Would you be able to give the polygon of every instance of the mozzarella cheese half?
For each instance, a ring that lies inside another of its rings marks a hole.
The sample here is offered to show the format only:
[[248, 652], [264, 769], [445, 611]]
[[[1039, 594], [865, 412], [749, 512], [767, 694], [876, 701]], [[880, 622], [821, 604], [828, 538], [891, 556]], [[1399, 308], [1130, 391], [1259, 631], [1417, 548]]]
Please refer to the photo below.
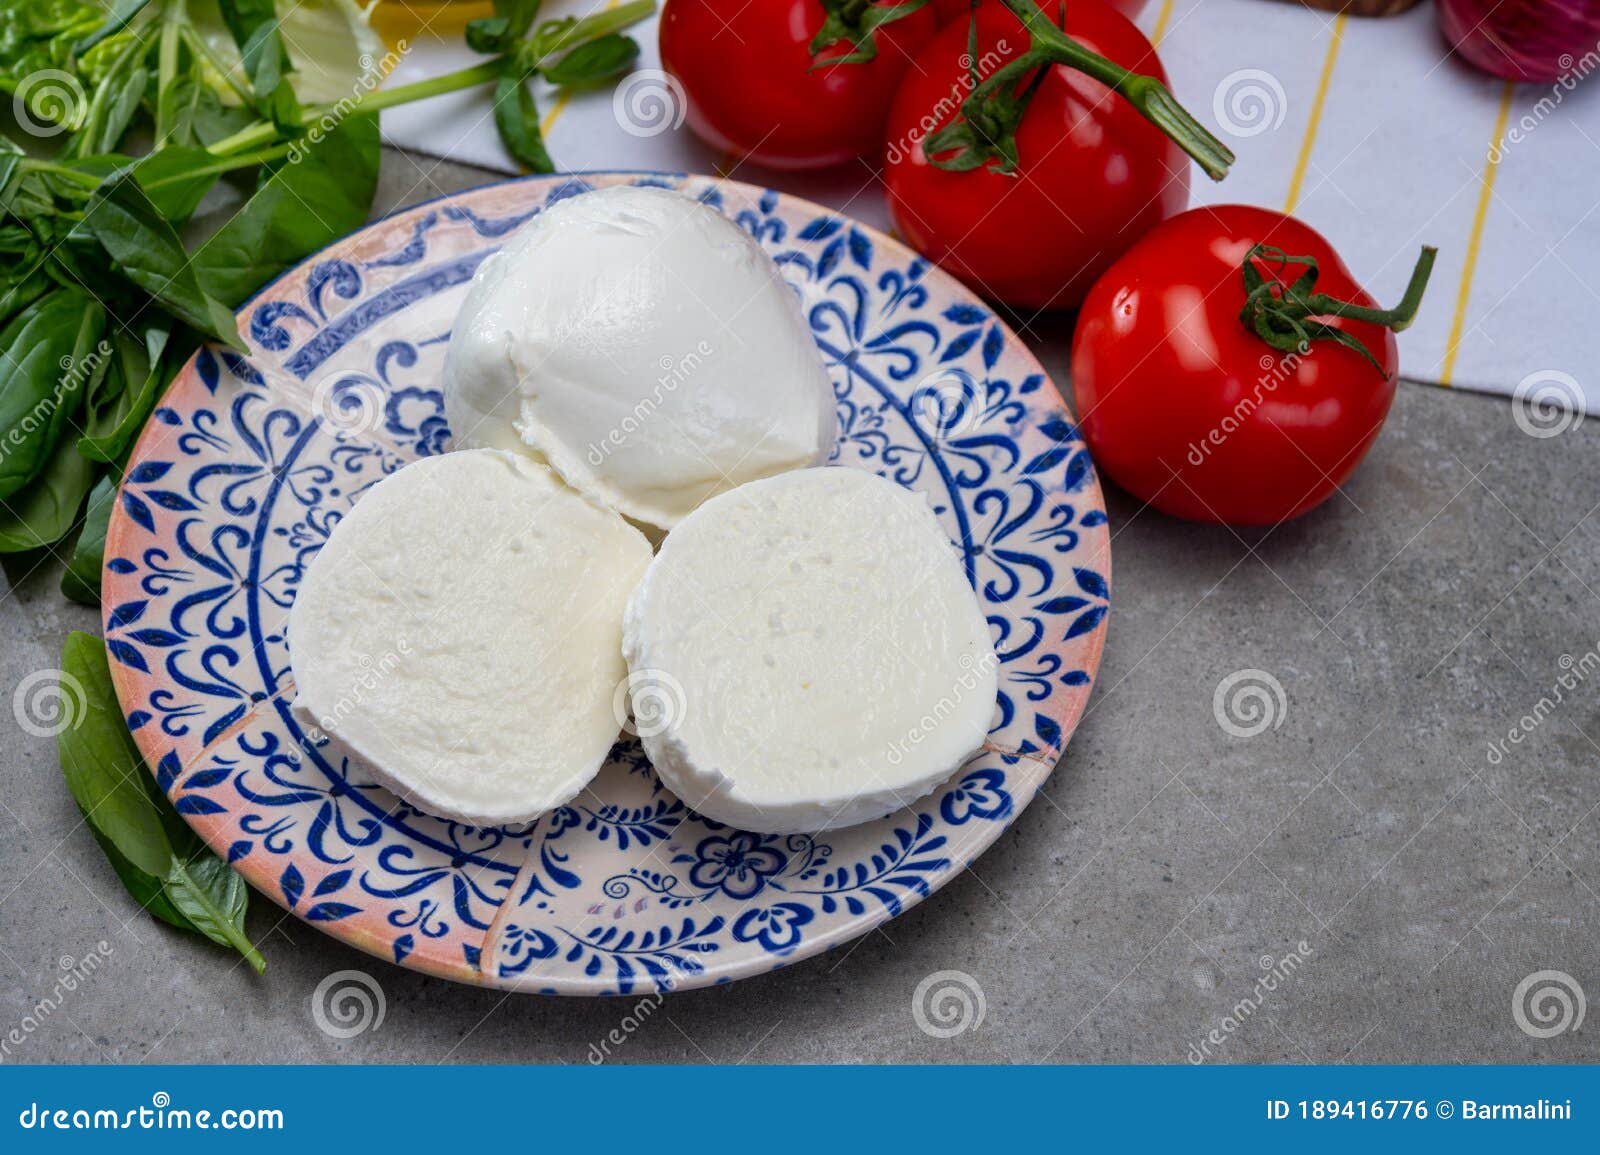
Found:
[[616, 186], [565, 199], [539, 213], [480, 267], [453, 329], [445, 366], [446, 415], [457, 446], [489, 446], [536, 454], [574, 486], [651, 528], [669, 529], [705, 499], [739, 483], [826, 461], [837, 433], [833, 390], [795, 295], [772, 260], [748, 234], [713, 209], [678, 193], [658, 188]]
[[621, 653], [621, 626], [627, 598], [651, 559], [644, 536], [620, 517], [570, 489], [546, 468], [522, 456], [482, 449], [427, 458], [408, 465], [370, 489], [338, 524], [308, 569], [288, 617], [296, 716], [368, 766], [381, 783], [421, 810], [478, 826], [523, 822], [568, 801], [594, 777], [621, 729], [613, 698], [627, 671]]
[[629, 602], [623, 639], [637, 731], [662, 780], [688, 804], [713, 819], [745, 830], [778, 833], [827, 830], [878, 818], [917, 800], [946, 779], [982, 746], [996, 707], [998, 665], [984, 616], [954, 548], [923, 497], [868, 472], [820, 467], [746, 484], [707, 501], [670, 533]]

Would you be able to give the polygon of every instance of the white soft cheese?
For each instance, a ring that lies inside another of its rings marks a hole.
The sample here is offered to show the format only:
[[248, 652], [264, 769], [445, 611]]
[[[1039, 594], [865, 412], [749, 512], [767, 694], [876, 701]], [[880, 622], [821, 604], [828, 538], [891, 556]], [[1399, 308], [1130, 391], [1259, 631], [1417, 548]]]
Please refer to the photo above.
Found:
[[747, 484], [706, 501], [669, 535], [629, 602], [624, 639], [637, 731], [660, 776], [685, 802], [709, 817], [741, 829], [777, 833], [826, 830], [883, 817], [931, 791], [981, 747], [997, 706], [997, 664], [985, 618], [954, 547], [922, 497], [865, 471], [820, 467]]
[[565, 486], [548, 469], [523, 456], [479, 449], [423, 459], [401, 469], [365, 493], [312, 561], [290, 611], [289, 638], [297, 717], [363, 762], [383, 784], [423, 811], [477, 825], [524, 822], [570, 799], [595, 776], [620, 729], [613, 695], [627, 673], [620, 647], [625, 601], [651, 559], [649, 542], [622, 518]]
[[559, 201], [526, 224], [480, 267], [454, 326], [445, 364], [446, 415], [457, 446], [513, 449], [546, 459], [569, 483], [647, 526], [668, 529], [705, 499], [737, 484], [826, 461], [836, 440], [835, 396], [795, 294], [762, 248], [740, 228], [700, 202], [664, 189], [617, 186]]

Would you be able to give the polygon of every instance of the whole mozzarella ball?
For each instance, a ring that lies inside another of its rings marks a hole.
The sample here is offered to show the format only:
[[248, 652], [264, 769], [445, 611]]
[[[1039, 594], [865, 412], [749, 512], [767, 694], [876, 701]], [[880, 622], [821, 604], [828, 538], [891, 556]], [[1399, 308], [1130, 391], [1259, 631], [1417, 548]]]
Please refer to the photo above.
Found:
[[446, 413], [457, 447], [506, 448], [543, 458], [571, 485], [644, 525], [668, 530], [706, 499], [739, 484], [826, 461], [836, 436], [833, 389], [796, 297], [771, 258], [739, 227], [697, 200], [657, 187], [614, 186], [559, 201], [528, 222], [479, 268], [453, 331], [445, 366]]

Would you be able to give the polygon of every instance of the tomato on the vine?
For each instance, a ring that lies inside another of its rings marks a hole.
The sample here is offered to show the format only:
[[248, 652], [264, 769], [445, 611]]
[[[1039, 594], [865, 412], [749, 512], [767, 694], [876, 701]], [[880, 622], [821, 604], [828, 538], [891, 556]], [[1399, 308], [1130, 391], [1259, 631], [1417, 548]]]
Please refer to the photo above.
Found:
[[1385, 311], [1359, 286], [1326, 239], [1303, 223], [1277, 212], [1252, 206], [1228, 205], [1188, 211], [1156, 227], [1122, 256], [1091, 289], [1081, 309], [1072, 345], [1072, 383], [1081, 430], [1099, 469], [1132, 495], [1168, 513], [1195, 520], [1245, 525], [1273, 524], [1303, 514], [1325, 500], [1352, 474], [1375, 440], [1394, 400], [1399, 363], [1394, 333], [1412, 322], [1431, 270], [1434, 250], [1424, 248], [1400, 305]]
[[[826, 5], [820, 0], [666, 0], [660, 19], [660, 51], [664, 68], [680, 82], [687, 100], [686, 119], [693, 132], [710, 145], [774, 168], [798, 169], [822, 167], [881, 151], [884, 125], [895, 92], [912, 61], [936, 32], [937, 20], [928, 5], [875, 26], [876, 14], [894, 6], [893, 0], [859, 0]], [[861, 39], [841, 38], [813, 53], [814, 41], [832, 15], [835, 27]]]
[[[969, 18], [973, 5], [973, 0], [929, 0], [941, 27], [960, 19]], [[1106, 0], [1111, 5], [1131, 20], [1137, 18], [1146, 6], [1147, 0]], [[1040, 7], [1048, 13], [1060, 6], [1062, 0], [1036, 0]], [[997, 3], [997, 0], [980, 0], [984, 4]]]
[[1072, 0], [1059, 30], [1051, 17], [1034, 12], [1027, 25], [1018, 14], [1029, 5], [983, 4], [976, 11], [976, 53], [969, 46], [969, 22], [957, 21], [944, 27], [920, 56], [895, 99], [887, 129], [886, 182], [892, 216], [901, 235], [931, 259], [988, 296], [1026, 308], [1073, 307], [1113, 260], [1151, 227], [1187, 206], [1190, 153], [1220, 178], [1233, 155], [1181, 108], [1166, 89], [1161, 63], [1150, 43], [1128, 19], [1099, 0]]

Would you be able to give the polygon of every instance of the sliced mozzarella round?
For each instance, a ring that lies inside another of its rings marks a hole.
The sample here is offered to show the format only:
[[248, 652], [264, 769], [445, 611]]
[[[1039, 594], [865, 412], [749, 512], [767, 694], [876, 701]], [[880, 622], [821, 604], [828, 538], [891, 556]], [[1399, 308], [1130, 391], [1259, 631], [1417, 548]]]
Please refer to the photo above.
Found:
[[715, 497], [690, 514], [668, 537], [629, 601], [624, 638], [636, 729], [660, 776], [686, 803], [717, 821], [756, 832], [787, 833], [844, 827], [890, 814], [934, 789], [982, 746], [996, 707], [998, 665], [986, 621], [954, 548], [923, 497], [868, 472], [818, 467], [750, 483]]
[[489, 446], [536, 454], [570, 483], [646, 526], [669, 529], [705, 498], [742, 482], [825, 461], [834, 446], [836, 426], [833, 390], [795, 295], [772, 260], [748, 234], [713, 209], [678, 193], [658, 188], [616, 186], [565, 199], [539, 213], [480, 267], [454, 326], [445, 364], [446, 415], [457, 446]]
[[297, 717], [368, 766], [379, 781], [422, 811], [477, 825], [523, 822], [568, 801], [594, 777], [620, 730], [613, 694], [627, 673], [621, 652], [621, 626], [627, 598], [651, 559], [644, 535], [613, 512], [568, 488], [548, 469], [522, 456], [479, 449], [426, 458], [404, 467], [365, 493], [313, 559], [291, 609], [288, 628]]

